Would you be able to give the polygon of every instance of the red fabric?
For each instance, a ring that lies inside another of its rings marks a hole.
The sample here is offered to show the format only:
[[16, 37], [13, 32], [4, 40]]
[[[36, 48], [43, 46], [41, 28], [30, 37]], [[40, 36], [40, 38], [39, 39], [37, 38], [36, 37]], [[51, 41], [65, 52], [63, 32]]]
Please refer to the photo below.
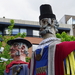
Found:
[[44, 73], [36, 74], [37, 75], [46, 75], [45, 71]]
[[28, 65], [29, 70], [30, 69], [31, 59]]
[[74, 50], [75, 50], [75, 41], [70, 41], [72, 42], [63, 42], [59, 44], [56, 45], [55, 59], [55, 75], [64, 75], [63, 60], [64, 62], [64, 60], [68, 55], [69, 54]]
[[8, 65], [6, 67], [6, 73], [9, 73], [10, 69], [10, 67], [11, 67], [15, 64], [27, 64], [29, 63], [19, 60], [17, 61], [13, 61]]

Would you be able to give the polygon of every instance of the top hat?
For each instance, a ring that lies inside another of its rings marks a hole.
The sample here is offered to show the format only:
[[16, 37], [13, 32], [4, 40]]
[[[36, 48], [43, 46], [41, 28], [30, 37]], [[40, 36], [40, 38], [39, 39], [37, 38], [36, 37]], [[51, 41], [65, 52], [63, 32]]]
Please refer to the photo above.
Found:
[[51, 6], [48, 4], [43, 4], [45, 5], [41, 5], [40, 8], [40, 13], [39, 20], [43, 19], [44, 18], [55, 18], [56, 20], [56, 16], [53, 14]]
[[10, 40], [6, 43], [9, 45], [11, 45], [16, 42], [20, 42], [26, 44], [26, 45], [29, 49], [32, 45], [28, 40], [21, 38], [15, 38], [17, 39]]

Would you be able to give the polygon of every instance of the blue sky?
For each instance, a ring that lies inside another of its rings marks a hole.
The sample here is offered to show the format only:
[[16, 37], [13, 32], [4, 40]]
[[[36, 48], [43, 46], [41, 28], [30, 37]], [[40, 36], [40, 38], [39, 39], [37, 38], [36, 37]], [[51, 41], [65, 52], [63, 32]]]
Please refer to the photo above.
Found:
[[53, 13], [55, 14], [58, 21], [66, 14], [67, 15], [75, 15], [75, 0], [0, 0], [0, 17], [1, 19], [4, 15], [6, 17], [4, 18], [17, 19], [25, 20], [34, 21], [39, 21], [39, 17], [40, 13], [39, 9], [40, 5], [45, 4], [50, 4], [52, 7]]

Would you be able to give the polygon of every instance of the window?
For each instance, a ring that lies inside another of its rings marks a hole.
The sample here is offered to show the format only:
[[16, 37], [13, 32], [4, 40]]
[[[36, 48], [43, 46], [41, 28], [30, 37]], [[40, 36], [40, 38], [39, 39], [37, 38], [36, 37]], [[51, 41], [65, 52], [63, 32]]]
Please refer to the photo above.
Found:
[[72, 24], [72, 16], [67, 22], [67, 24]]
[[33, 36], [39, 36], [39, 31], [37, 30], [33, 30]]
[[4, 34], [9, 34], [7, 27], [6, 29], [5, 27]]
[[22, 28], [20, 29], [20, 33], [27, 33], [27, 30]]
[[35, 51], [37, 49], [38, 45], [34, 45], [36, 44], [32, 45], [32, 51]]
[[74, 19], [71, 17], [67, 22], [67, 24], [75, 24], [75, 19]]
[[0, 31], [0, 34], [2, 34], [2, 31]]
[[[12, 30], [12, 34], [24, 33], [27, 33], [27, 30], [22, 28], [19, 30], [19, 28], [15, 28], [13, 29]], [[5, 30], [5, 34], [9, 34], [7, 27]]]
[[18, 28], [14, 28], [12, 31], [12, 34], [18, 34], [19, 33], [19, 29]]
[[75, 19], [71, 20], [73, 21], [73, 24], [75, 24]]
[[[12, 28], [12, 33], [10, 34], [18, 34], [19, 33], [19, 29], [18, 28], [14, 28], [13, 30]], [[9, 32], [7, 28], [5, 28], [4, 32], [5, 34], [9, 34]]]

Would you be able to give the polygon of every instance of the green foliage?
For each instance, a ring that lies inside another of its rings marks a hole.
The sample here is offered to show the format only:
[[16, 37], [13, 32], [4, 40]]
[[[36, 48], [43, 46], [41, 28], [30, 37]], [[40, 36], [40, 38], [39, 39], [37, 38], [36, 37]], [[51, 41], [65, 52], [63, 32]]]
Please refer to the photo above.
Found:
[[0, 47], [2, 47], [2, 42], [0, 40]]
[[11, 19], [10, 21], [11, 25], [7, 27], [9, 28], [8, 29], [9, 35], [11, 35], [13, 27], [14, 27], [14, 20]]
[[29, 62], [31, 58], [29, 57], [27, 57], [26, 60], [26, 62]]
[[[14, 20], [10, 20], [11, 25], [9, 27], [8, 25], [8, 29], [9, 35], [8, 36], [4, 36], [0, 35], [0, 38], [4, 39], [3, 40], [3, 42], [0, 41], [0, 48], [3, 47], [4, 47], [4, 50], [2, 54], [0, 54], [0, 57], [3, 57], [7, 59], [11, 59], [9, 51], [10, 46], [7, 44], [7, 41], [15, 38], [19, 37], [23, 38], [26, 37], [26, 33], [21, 33], [23, 34], [19, 33], [17, 35], [13, 36], [11, 36], [11, 33], [14, 26]], [[4, 73], [4, 72], [6, 65], [10, 63], [12, 61], [8, 60], [10, 61], [6, 61], [0, 62], [0, 75], [3, 75]], [[2, 61], [1, 59], [0, 61]], [[28, 59], [27, 60], [28, 62]]]
[[8, 61], [0, 63], [0, 75], [4, 75], [4, 72], [6, 65], [10, 63], [12, 61]]
[[23, 38], [26, 37], [26, 33], [19, 33], [14, 37], [17, 38], [19, 36]]
[[73, 36], [71, 36], [64, 32], [62, 32], [62, 34], [57, 33], [56, 36], [56, 37], [61, 39], [61, 42], [68, 41], [75, 41], [75, 37]]

